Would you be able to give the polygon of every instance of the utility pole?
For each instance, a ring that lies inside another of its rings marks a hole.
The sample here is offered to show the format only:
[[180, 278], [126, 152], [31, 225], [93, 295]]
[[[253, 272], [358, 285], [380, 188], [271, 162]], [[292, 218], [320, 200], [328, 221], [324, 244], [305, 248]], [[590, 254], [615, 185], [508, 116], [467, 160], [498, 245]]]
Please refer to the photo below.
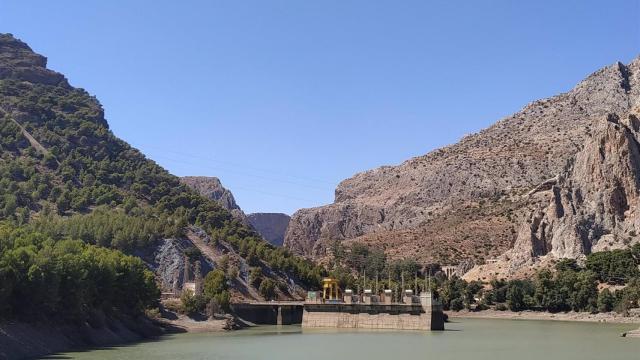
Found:
[[425, 282], [424, 283], [425, 289], [425, 293], [428, 292], [430, 292], [430, 289], [427, 278], [428, 278], [429, 274], [427, 271], [425, 274], [425, 279], [424, 277]]
[[363, 291], [366, 290], [366, 269], [363, 269]]
[[396, 282], [395, 287], [395, 294], [396, 302], [400, 302], [398, 298], [398, 286]]

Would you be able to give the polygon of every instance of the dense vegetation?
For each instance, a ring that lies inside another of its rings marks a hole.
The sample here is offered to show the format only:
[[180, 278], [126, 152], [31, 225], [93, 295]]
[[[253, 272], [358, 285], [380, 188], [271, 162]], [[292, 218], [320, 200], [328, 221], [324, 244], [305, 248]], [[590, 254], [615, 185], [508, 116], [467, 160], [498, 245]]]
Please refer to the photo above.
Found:
[[[573, 260], [563, 260], [556, 264], [555, 270], [541, 270], [534, 279], [513, 280], [509, 281], [493, 279], [487, 289], [479, 282], [467, 282], [456, 277], [449, 280], [437, 281], [434, 290], [439, 294], [445, 308], [453, 310], [470, 309], [481, 310], [493, 305], [499, 310], [510, 310], [515, 311], [530, 310], [556, 312], [566, 311], [587, 312], [607, 312], [611, 311], [624, 312], [640, 306], [640, 279], [637, 275], [628, 277], [624, 283], [625, 287], [614, 291], [606, 287], [599, 292], [598, 284], [605, 284], [606, 275], [594, 271], [592, 261], [610, 268], [616, 268], [625, 264], [618, 262], [620, 258], [610, 252], [604, 252], [604, 256], [598, 255], [597, 260], [590, 254], [586, 267], [581, 267]], [[630, 249], [621, 251], [629, 254], [640, 252], [640, 244]], [[640, 263], [640, 258], [636, 258], [635, 271]], [[616, 284], [621, 285], [617, 280]]]
[[[555, 269], [539, 271], [535, 278], [509, 281], [496, 279], [487, 284], [477, 281], [468, 282], [457, 277], [447, 279], [436, 264], [421, 269], [415, 262], [408, 260], [388, 262], [382, 251], [359, 244], [355, 244], [346, 249], [339, 245], [334, 248], [335, 260], [332, 274], [340, 279], [344, 287], [355, 289], [372, 288], [376, 292], [385, 289], [392, 289], [396, 293], [402, 286], [422, 292], [430, 283], [431, 289], [442, 302], [445, 310], [460, 310], [464, 309], [481, 310], [493, 306], [497, 309], [517, 311], [530, 310], [556, 312], [564, 311], [605, 312], [612, 311], [625, 312], [632, 308], [640, 307], [640, 243], [625, 250], [606, 251], [590, 254], [582, 267], [574, 260], [561, 260], [556, 264]], [[352, 276], [351, 271], [346, 267], [357, 269], [357, 277]], [[618, 286], [618, 290], [610, 290], [609, 286]], [[431, 277], [428, 282], [424, 280], [425, 275]], [[605, 289], [598, 291], [599, 283]]]
[[137, 315], [147, 308], [155, 304], [159, 295], [154, 276], [140, 259], [125, 255], [119, 251], [86, 244], [77, 240], [65, 240], [55, 241], [51, 237], [24, 227], [17, 227], [4, 221], [0, 226], [0, 296], [0, 318], [16, 318], [30, 320], [53, 318], [64, 320], [89, 320], [100, 318], [97, 314], [107, 315], [115, 313]]

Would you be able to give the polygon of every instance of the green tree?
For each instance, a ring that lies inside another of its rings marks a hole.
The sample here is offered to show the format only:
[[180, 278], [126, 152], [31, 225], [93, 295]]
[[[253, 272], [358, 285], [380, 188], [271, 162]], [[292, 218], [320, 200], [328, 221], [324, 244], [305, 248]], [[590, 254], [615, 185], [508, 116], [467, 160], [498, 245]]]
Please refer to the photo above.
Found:
[[598, 311], [601, 312], [609, 312], [613, 310], [615, 303], [615, 298], [609, 290], [605, 288], [599, 293], [597, 303]]
[[263, 280], [262, 281], [259, 287], [259, 291], [262, 296], [266, 299], [269, 300], [275, 298], [276, 294], [275, 289], [275, 283], [272, 279], [267, 278]]
[[214, 301], [222, 310], [229, 311], [230, 295], [228, 290], [226, 274], [221, 269], [217, 269], [210, 272], [205, 276], [204, 283], [204, 298], [205, 302]]
[[181, 301], [183, 309], [185, 313], [190, 315], [194, 315], [204, 310], [206, 304], [206, 300], [203, 296], [195, 295], [189, 290], [184, 290], [181, 296]]
[[584, 311], [595, 312], [597, 309], [597, 303], [598, 295], [596, 275], [591, 271], [579, 271], [575, 277], [570, 297], [570, 305], [574, 311]]
[[525, 280], [511, 280], [508, 285], [506, 295], [506, 301], [508, 306], [511, 311], [520, 311], [531, 308], [534, 292], [534, 288], [533, 284], [529, 281]]
[[249, 277], [249, 281], [251, 285], [257, 288], [261, 285], [262, 279], [263, 279], [262, 270], [260, 267], [252, 267], [250, 270]]

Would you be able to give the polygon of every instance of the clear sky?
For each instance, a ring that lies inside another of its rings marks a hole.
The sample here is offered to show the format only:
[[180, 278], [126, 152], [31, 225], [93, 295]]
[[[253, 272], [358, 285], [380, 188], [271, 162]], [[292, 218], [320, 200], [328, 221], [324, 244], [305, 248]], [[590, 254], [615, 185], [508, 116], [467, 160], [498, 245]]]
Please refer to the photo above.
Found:
[[299, 208], [331, 203], [336, 184], [357, 172], [387, 164], [396, 164], [457, 140], [467, 133], [478, 131], [532, 101], [566, 91], [594, 70], [619, 60], [625, 62], [640, 54], [640, 0], [618, 1], [360, 1], [266, 1], [57, 1], [0, 0], [0, 32], [10, 32], [50, 59], [49, 67], [67, 75], [72, 85], [85, 88], [102, 102], [113, 132], [177, 175], [216, 175], [235, 194], [237, 202], [247, 212], [293, 212]]

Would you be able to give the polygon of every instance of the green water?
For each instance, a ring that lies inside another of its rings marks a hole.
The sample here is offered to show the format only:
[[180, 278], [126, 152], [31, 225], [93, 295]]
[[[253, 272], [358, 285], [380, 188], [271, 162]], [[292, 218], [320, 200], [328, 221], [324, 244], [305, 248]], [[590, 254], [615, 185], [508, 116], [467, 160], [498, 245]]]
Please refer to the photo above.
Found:
[[295, 326], [276, 327], [272, 326], [219, 334], [183, 334], [168, 336], [161, 340], [126, 346], [80, 352], [57, 354], [51, 358], [112, 360], [110, 359], [177, 359], [182, 360], [205, 359], [234, 360], [246, 359], [275, 360], [318, 360], [335, 359], [402, 360], [407, 359], [462, 360], [509, 359], [528, 360], [570, 360], [574, 359], [587, 360], [597, 359], [608, 360], [640, 360], [640, 339], [623, 338], [619, 336], [621, 332], [637, 328], [637, 325], [624, 325], [547, 321], [463, 319], [446, 325], [448, 331], [438, 332], [316, 330], [304, 330]]

